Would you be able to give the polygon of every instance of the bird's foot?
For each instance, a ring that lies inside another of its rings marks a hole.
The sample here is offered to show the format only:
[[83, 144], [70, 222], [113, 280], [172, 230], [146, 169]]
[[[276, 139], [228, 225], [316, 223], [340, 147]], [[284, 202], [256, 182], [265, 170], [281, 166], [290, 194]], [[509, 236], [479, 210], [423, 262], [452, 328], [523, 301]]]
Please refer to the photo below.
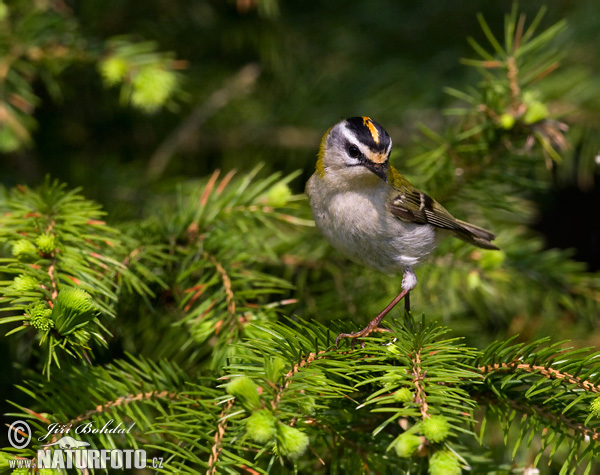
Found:
[[337, 336], [335, 342], [336, 348], [340, 339], [345, 338], [351, 338], [351, 348], [354, 348], [357, 342], [360, 342], [361, 347], [364, 348], [364, 342], [358, 339], [366, 337], [373, 332], [391, 332], [391, 330], [386, 328], [382, 328], [372, 324], [372, 322], [361, 330], [357, 332], [351, 333], [342, 333]]

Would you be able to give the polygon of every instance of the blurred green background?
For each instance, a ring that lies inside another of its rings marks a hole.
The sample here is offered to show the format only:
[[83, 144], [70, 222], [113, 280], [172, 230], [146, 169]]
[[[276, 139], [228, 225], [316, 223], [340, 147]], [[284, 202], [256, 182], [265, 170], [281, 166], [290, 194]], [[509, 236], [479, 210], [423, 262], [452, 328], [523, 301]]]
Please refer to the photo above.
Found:
[[[311, 171], [321, 133], [343, 116], [369, 115], [385, 125], [403, 156], [409, 154], [419, 121], [435, 129], [441, 127], [441, 107], [454, 102], [442, 89], [476, 82], [474, 72], [459, 63], [459, 58], [474, 56], [465, 38], [485, 39], [475, 16], [480, 11], [501, 38], [503, 19], [513, 4], [508, 1], [319, 1], [309, 2], [267, 0], [209, 1], [85, 1], [19, 0], [3, 2], [9, 13], [2, 23], [0, 56], [21, 48], [21, 79], [31, 85], [32, 97], [24, 95], [31, 141], [17, 151], [2, 154], [1, 180], [6, 185], [38, 183], [48, 173], [74, 186], [84, 186], [87, 196], [103, 202], [110, 212], [135, 217], [139, 202], [152, 189], [149, 183], [207, 175], [217, 168], [250, 170], [257, 162], [266, 162], [271, 170], [305, 170], [302, 179], [293, 183], [299, 191]], [[166, 105], [149, 114], [119, 98], [121, 88], [104, 85], [97, 62], [113, 53], [109, 41], [118, 36], [133, 42], [154, 41], [158, 52], [170, 53], [180, 80]], [[590, 1], [524, 2], [519, 8], [532, 18], [542, 5], [549, 4], [543, 27], [565, 17], [569, 20], [567, 71], [570, 63], [577, 64], [577, 73], [598, 74], [598, 2]], [[169, 150], [168, 164], [148, 182], [149, 167], [160, 148], [196, 112], [203, 118], [184, 132], [179, 145]], [[247, 88], [231, 88], [231, 83], [249, 63], [259, 68], [249, 73]], [[225, 89], [230, 96], [217, 106], [210, 106], [214, 94]], [[0, 101], [10, 102], [10, 90], [0, 90]], [[41, 48], [42, 59], [24, 50]], [[595, 96], [593, 106], [600, 107]]]

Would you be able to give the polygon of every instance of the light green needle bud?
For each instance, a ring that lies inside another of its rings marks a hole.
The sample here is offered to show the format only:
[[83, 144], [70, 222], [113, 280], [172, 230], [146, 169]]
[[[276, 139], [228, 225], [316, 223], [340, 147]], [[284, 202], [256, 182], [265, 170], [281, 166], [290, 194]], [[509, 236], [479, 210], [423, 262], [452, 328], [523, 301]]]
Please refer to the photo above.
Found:
[[12, 253], [16, 258], [28, 257], [32, 256], [38, 253], [37, 247], [30, 241], [26, 239], [21, 239], [12, 243]]
[[278, 435], [277, 436], [278, 449], [281, 454], [294, 458], [301, 456], [307, 449], [309, 441], [308, 435], [296, 428], [280, 423], [277, 428]]
[[49, 318], [43, 317], [36, 317], [31, 317], [30, 321], [31, 325], [39, 331], [44, 333], [49, 331], [50, 329], [54, 328], [55, 324], [54, 321]]
[[515, 119], [511, 114], [505, 113], [500, 116], [500, 123], [502, 127], [503, 128], [507, 130], [511, 129], [514, 125], [515, 123]]
[[524, 116], [524, 122], [527, 124], [532, 124], [540, 121], [546, 118], [549, 113], [548, 109], [546, 105], [538, 101], [534, 101], [530, 104], [529, 104], [526, 112]]
[[250, 438], [259, 443], [265, 443], [273, 439], [276, 434], [276, 422], [274, 417], [269, 410], [260, 410], [253, 413], [246, 421], [246, 429]]
[[506, 258], [506, 252], [499, 250], [497, 251], [481, 251], [480, 265], [482, 269], [490, 270], [498, 268], [502, 265]]
[[74, 310], [81, 313], [86, 312], [93, 308], [94, 305], [90, 295], [83, 289], [76, 287], [66, 287], [59, 292], [58, 297], [58, 302], [66, 308]]
[[46, 304], [42, 302], [39, 302], [27, 308], [26, 313], [30, 317], [29, 321], [31, 325], [39, 331], [45, 333], [47, 332], [55, 326], [55, 322], [50, 318], [52, 311], [51, 309], [47, 308]]
[[100, 63], [99, 68], [104, 81], [109, 86], [115, 85], [123, 80], [129, 70], [129, 65], [123, 58], [116, 56], [108, 58]]
[[55, 240], [55, 236], [51, 234], [42, 234], [37, 237], [35, 243], [40, 250], [45, 254], [49, 254], [53, 252], [56, 246]]
[[18, 292], [26, 292], [31, 290], [38, 289], [40, 284], [38, 280], [30, 276], [26, 275], [20, 275], [15, 277], [12, 284], [13, 289]]
[[164, 104], [173, 92], [177, 83], [177, 78], [173, 72], [165, 70], [158, 66], [145, 66], [136, 74], [132, 82], [133, 88], [133, 92], [131, 98], [133, 105], [148, 112], [152, 112], [164, 105]]
[[403, 433], [397, 438], [393, 444], [396, 452], [399, 457], [405, 458], [409, 458], [413, 456], [421, 444], [422, 441], [420, 437], [416, 435], [408, 433]]
[[281, 358], [277, 357], [265, 358], [265, 364], [264, 364], [266, 376], [271, 382], [275, 383], [285, 374], [286, 362]]
[[600, 396], [598, 396], [591, 402], [590, 407], [590, 412], [596, 416], [596, 417], [600, 417]]
[[395, 401], [403, 403], [410, 402], [413, 400], [413, 393], [407, 388], [401, 388], [394, 393], [394, 399]]
[[271, 206], [276, 207], [282, 207], [286, 205], [293, 194], [287, 184], [283, 183], [278, 183], [272, 187], [269, 191], [266, 196], [266, 203]]
[[86, 325], [95, 318], [97, 312], [97, 308], [89, 294], [81, 288], [73, 287], [65, 287], [60, 290], [52, 313], [52, 317], [55, 322], [57, 331], [62, 335], [67, 335]]
[[44, 302], [39, 302], [27, 308], [26, 313], [32, 318], [49, 318], [52, 313], [52, 309], [48, 308]]
[[474, 290], [480, 287], [481, 283], [481, 278], [479, 273], [477, 270], [473, 270], [468, 274], [467, 278], [467, 282], [469, 289]]
[[424, 436], [431, 442], [435, 443], [442, 442], [448, 436], [450, 428], [448, 421], [444, 416], [438, 415], [434, 415], [423, 421], [421, 425], [421, 430]]
[[[0, 451], [0, 471], [4, 472], [4, 471], [9, 469], [9, 462], [10, 460], [14, 460], [16, 457], [6, 452]], [[10, 473], [15, 473], [16, 470], [14, 470]], [[2, 5], [1, 2], [0, 5]]]
[[227, 384], [226, 389], [228, 393], [236, 397], [243, 404], [245, 408], [251, 410], [260, 408], [260, 398], [258, 392], [258, 386], [248, 377], [242, 376], [244, 377], [237, 377], [233, 379]]
[[432, 475], [460, 475], [462, 471], [458, 460], [454, 454], [453, 455], [450, 451], [442, 450], [434, 453], [429, 460], [429, 473]]

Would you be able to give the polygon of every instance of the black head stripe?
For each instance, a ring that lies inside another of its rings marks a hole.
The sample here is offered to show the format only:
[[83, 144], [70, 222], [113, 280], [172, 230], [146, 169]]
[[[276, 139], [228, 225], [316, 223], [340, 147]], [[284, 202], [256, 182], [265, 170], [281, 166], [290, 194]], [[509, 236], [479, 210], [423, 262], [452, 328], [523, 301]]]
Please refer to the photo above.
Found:
[[381, 125], [367, 117], [353, 117], [345, 120], [349, 129], [354, 132], [358, 140], [363, 144], [369, 147], [373, 152], [380, 153], [386, 152], [390, 144], [390, 137], [383, 127]]

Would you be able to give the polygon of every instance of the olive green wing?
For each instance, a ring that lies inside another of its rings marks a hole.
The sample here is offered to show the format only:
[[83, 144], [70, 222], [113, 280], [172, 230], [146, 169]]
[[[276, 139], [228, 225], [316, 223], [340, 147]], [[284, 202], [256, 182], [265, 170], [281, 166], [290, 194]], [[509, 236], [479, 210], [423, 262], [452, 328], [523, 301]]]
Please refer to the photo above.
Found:
[[488, 249], [499, 249], [491, 242], [496, 236], [487, 230], [455, 218], [440, 204], [428, 195], [418, 190], [393, 169], [393, 189], [388, 200], [388, 208], [393, 215], [404, 221], [419, 224], [429, 224], [439, 228], [448, 230], [457, 237], [476, 246]]

